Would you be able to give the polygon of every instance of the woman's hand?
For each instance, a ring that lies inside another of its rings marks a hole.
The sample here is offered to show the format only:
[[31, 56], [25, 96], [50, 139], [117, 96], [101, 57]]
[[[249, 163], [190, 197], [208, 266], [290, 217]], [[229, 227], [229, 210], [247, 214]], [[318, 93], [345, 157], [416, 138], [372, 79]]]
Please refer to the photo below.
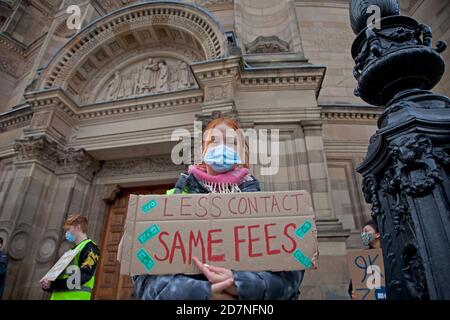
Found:
[[208, 264], [204, 264], [195, 257], [193, 257], [194, 262], [200, 270], [206, 277], [213, 286], [216, 284], [223, 283], [231, 279], [229, 286], [225, 287], [224, 291], [228, 294], [233, 296], [237, 296], [237, 292], [236, 287], [234, 283], [234, 279], [233, 272], [229, 269], [207, 265]]
[[234, 300], [235, 298], [231, 295], [226, 292], [226, 289], [233, 285], [233, 279], [228, 279], [226, 280], [221, 282], [215, 283], [211, 285], [211, 291], [210, 300]]
[[318, 268], [319, 253], [318, 249], [314, 254], [311, 260], [312, 260], [313, 268], [316, 269]]

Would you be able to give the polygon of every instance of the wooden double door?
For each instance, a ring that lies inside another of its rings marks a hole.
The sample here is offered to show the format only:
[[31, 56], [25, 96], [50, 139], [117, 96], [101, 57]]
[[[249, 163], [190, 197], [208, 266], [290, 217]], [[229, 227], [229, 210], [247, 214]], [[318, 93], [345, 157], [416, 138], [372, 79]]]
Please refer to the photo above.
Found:
[[167, 189], [170, 189], [174, 185], [161, 185], [153, 187], [144, 187], [124, 189], [118, 194], [115, 201], [111, 204], [105, 224], [102, 241], [100, 247], [101, 252], [100, 259], [96, 272], [96, 280], [93, 295], [93, 299], [100, 300], [125, 300], [132, 299], [132, 293], [133, 287], [130, 277], [126, 276], [120, 275], [120, 265], [116, 258], [119, 243], [123, 234], [127, 207], [130, 194], [165, 194]]

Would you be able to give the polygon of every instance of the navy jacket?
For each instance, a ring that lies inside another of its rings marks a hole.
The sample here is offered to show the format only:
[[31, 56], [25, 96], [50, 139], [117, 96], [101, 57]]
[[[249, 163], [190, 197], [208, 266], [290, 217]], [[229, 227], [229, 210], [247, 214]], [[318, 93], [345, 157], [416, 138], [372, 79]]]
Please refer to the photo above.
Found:
[[8, 256], [2, 251], [0, 251], [0, 299], [2, 299], [3, 294], [6, 280], [6, 276], [8, 263]]
[[[211, 291], [211, 285], [207, 279], [203, 274], [193, 275], [175, 274], [177, 275], [142, 275], [133, 277], [134, 289], [134, 296], [144, 300], [205, 300], [209, 299]], [[233, 271], [235, 283], [239, 299], [266, 300], [294, 300], [298, 299], [299, 293], [299, 288], [305, 271], [263, 272]], [[175, 186], [175, 193], [180, 193], [183, 191], [190, 193], [208, 193], [208, 190], [191, 174], [182, 174]], [[242, 192], [255, 192], [260, 191], [259, 181], [251, 175], [251, 179], [246, 179], [239, 187]]]

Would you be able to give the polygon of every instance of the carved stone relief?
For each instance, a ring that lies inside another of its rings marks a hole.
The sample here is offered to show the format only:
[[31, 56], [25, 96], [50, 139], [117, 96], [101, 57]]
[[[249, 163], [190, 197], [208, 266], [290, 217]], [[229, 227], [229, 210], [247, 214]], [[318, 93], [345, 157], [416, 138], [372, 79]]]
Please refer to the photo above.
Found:
[[165, 172], [171, 171], [182, 172], [187, 168], [183, 165], [177, 165], [172, 162], [169, 156], [154, 156], [148, 158], [106, 161], [102, 166], [101, 170], [98, 172], [97, 177], [108, 177], [125, 175], [142, 174]]
[[[43, 73], [40, 85], [43, 89], [58, 86], [66, 87], [70, 85], [75, 69], [79, 67], [80, 61], [87, 61], [88, 70], [82, 66], [88, 74], [96, 65], [90, 66], [90, 62], [97, 60], [94, 56], [100, 47], [112, 44], [119, 49], [117, 50], [110, 46], [111, 51], [118, 51], [121, 46], [130, 47], [145, 43], [151, 43], [165, 41], [181, 44], [185, 47], [196, 47], [201, 40], [201, 45], [195, 49], [202, 52], [203, 60], [224, 57], [228, 53], [227, 42], [225, 36], [211, 16], [193, 6], [187, 14], [184, 4], [175, 2], [165, 5], [158, 2], [145, 2], [138, 6], [131, 7], [129, 12], [118, 11], [89, 26], [81, 31], [78, 37], [71, 39], [52, 61]], [[183, 36], [184, 41], [178, 39], [181, 29], [188, 37]], [[197, 42], [187, 42], [189, 38], [195, 38]], [[168, 30], [180, 29], [173, 32], [167, 33]], [[153, 29], [151, 33], [146, 32], [149, 28]], [[166, 62], [170, 69], [170, 61]], [[120, 43], [115, 43], [120, 38]], [[73, 48], [71, 53], [68, 48]], [[75, 90], [79, 94], [80, 90]], [[153, 51], [153, 45], [150, 50]], [[133, 43], [130, 43], [131, 38]]]
[[116, 70], [104, 86], [97, 98], [97, 101], [106, 101], [119, 99], [148, 94], [156, 94], [179, 90], [188, 89], [196, 85], [195, 81], [188, 64], [183, 61], [171, 58], [151, 57], [143, 61], [136, 63], [121, 70]]
[[253, 41], [247, 45], [247, 52], [255, 54], [258, 53], [274, 53], [289, 52], [289, 44], [285, 41], [281, 40], [278, 36], [268, 36], [270, 37], [263, 36], [259, 36]]
[[230, 84], [225, 84], [227, 85], [221, 85], [209, 87], [205, 88], [205, 102], [208, 101], [219, 101], [231, 99], [232, 90]]
[[48, 125], [49, 118], [50, 116], [50, 112], [37, 112], [36, 114], [35, 112], [31, 121], [31, 126], [35, 128], [38, 127], [42, 127]]
[[[107, 11], [109, 12], [117, 9], [123, 7], [140, 2], [137, 0], [98, 0], [98, 2], [101, 6], [103, 8]], [[218, 4], [224, 4], [233, 3], [233, 0], [187, 0], [186, 2], [197, 4], [201, 6], [206, 6]]]
[[193, 0], [193, 2], [197, 4], [202, 6], [206, 6], [216, 4], [222, 4], [233, 3], [233, 0]]
[[130, 5], [138, 1], [134, 0], [99, 0], [98, 2], [105, 10], [110, 11], [115, 10], [122, 7]]

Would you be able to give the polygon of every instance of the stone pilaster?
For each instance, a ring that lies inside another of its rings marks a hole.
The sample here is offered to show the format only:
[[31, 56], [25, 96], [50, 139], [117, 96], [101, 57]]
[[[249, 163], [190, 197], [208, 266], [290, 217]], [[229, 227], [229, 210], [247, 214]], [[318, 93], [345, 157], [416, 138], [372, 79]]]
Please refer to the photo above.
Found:
[[[332, 207], [331, 190], [327, 163], [324, 148], [322, 126], [322, 122], [318, 120], [301, 121], [303, 130], [307, 156], [307, 164], [309, 169], [309, 173], [311, 186], [311, 194], [317, 218], [317, 225], [320, 237], [328, 239], [338, 238], [343, 242], [349, 235], [348, 230], [344, 230], [341, 222], [337, 219]], [[341, 243], [343, 244], [345, 249], [345, 243]]]
[[8, 229], [7, 250], [11, 258], [11, 262], [8, 272], [6, 298], [13, 299], [32, 299], [41, 298], [45, 295], [39, 286], [39, 280], [67, 247], [63, 243], [63, 221], [69, 214], [81, 212], [90, 188], [93, 176], [99, 168], [99, 164], [83, 150], [65, 150], [44, 136], [17, 140], [15, 146], [17, 157], [14, 163], [15, 175], [5, 196], [6, 200], [0, 217], [0, 221], [8, 221]]
[[24, 136], [27, 137], [37, 136], [38, 137], [44, 135], [57, 142], [62, 147], [69, 142], [72, 132], [72, 128], [78, 124], [78, 119], [76, 115], [78, 107], [66, 93], [59, 89], [51, 90], [44, 93], [28, 93], [25, 95], [27, 102], [31, 107], [33, 114], [30, 126], [24, 129]]
[[202, 106], [202, 115], [208, 116], [215, 112], [220, 112], [224, 115], [230, 114], [235, 111], [235, 105], [234, 101], [236, 82], [239, 75], [239, 66], [240, 58], [236, 57], [232, 57], [227, 59], [196, 63], [192, 65], [192, 69], [198, 81], [199, 85], [204, 90], [204, 100]]

